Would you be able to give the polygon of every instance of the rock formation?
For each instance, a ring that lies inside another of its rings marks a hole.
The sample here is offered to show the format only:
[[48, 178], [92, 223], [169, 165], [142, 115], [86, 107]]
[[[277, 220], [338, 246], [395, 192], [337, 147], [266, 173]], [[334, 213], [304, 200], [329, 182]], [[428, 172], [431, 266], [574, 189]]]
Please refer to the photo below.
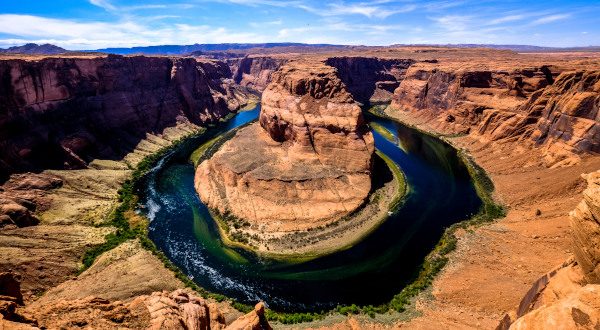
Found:
[[0, 188], [0, 228], [7, 227], [24, 227], [38, 224], [39, 220], [33, 213], [37, 211], [42, 211], [48, 207], [48, 202], [45, 197], [47, 191], [62, 186], [62, 181], [60, 178], [46, 174], [38, 174], [28, 173], [15, 175]]
[[107, 57], [87, 58], [48, 58], [36, 61], [14, 60], [0, 60], [0, 75], [2, 79], [0, 90], [0, 179], [4, 181], [9, 173], [55, 168], [82, 168], [94, 158], [114, 159], [122, 157], [148, 133], [157, 132], [183, 121], [199, 124], [219, 119], [239, 107], [239, 102], [231, 101], [237, 97], [231, 87], [223, 83], [231, 74], [226, 66], [213, 61], [198, 62], [190, 58], [176, 58], [125, 57], [112, 55]]
[[583, 199], [575, 210], [570, 213], [573, 245], [575, 260], [567, 262], [562, 266], [539, 279], [533, 286], [521, 302], [515, 316], [506, 315], [497, 329], [543, 329], [559, 326], [566, 329], [595, 328], [600, 326], [600, 177], [600, 171], [583, 176], [588, 185], [583, 194]]
[[373, 138], [361, 114], [361, 109], [348, 92], [332, 67], [323, 64], [291, 63], [274, 73], [271, 82], [263, 94], [260, 123], [242, 129], [210, 159], [200, 164], [196, 172], [195, 185], [200, 197], [207, 205], [223, 214], [243, 219], [267, 232], [301, 230], [326, 224], [352, 212], [362, 204], [370, 191], [371, 156], [374, 150]]
[[571, 223], [574, 252], [577, 262], [581, 266], [586, 282], [600, 284], [600, 171], [583, 176], [588, 182], [587, 188], [583, 193], [583, 200], [571, 214]]
[[259, 302], [254, 310], [228, 323], [216, 303], [211, 303], [187, 290], [180, 289], [172, 292], [155, 292], [149, 295], [138, 296], [130, 302], [114, 301], [92, 296], [74, 300], [59, 300], [50, 305], [46, 305], [34, 311], [34, 320], [18, 313], [14, 304], [8, 297], [0, 296], [0, 326], [6, 326], [1, 329], [39, 329], [38, 326], [50, 329], [80, 328], [87, 327], [105, 329], [192, 330], [239, 330], [243, 329], [254, 330], [267, 330], [271, 329], [264, 315], [264, 305]]

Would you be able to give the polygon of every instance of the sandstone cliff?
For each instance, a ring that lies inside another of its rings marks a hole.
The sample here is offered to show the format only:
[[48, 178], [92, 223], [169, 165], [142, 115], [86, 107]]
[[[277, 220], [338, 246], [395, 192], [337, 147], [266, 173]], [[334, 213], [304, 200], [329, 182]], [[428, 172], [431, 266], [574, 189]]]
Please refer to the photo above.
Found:
[[542, 145], [547, 150], [549, 161], [555, 163], [567, 157], [571, 152], [598, 152], [600, 137], [598, 106], [600, 99], [600, 80], [598, 71], [560, 72], [549, 66], [488, 69], [476, 67], [456, 67], [427, 63], [420, 63], [409, 68], [405, 78], [394, 93], [392, 108], [414, 121], [426, 122], [433, 130], [450, 134], [469, 134], [485, 141], [521, 141], [522, 145]]
[[589, 283], [600, 284], [600, 171], [584, 176], [588, 184], [587, 188], [583, 193], [583, 200], [571, 214], [571, 223], [574, 253], [577, 261], [583, 271], [585, 279]]
[[326, 224], [352, 212], [364, 202], [370, 190], [371, 157], [374, 150], [373, 138], [361, 114], [361, 109], [348, 92], [332, 67], [322, 64], [290, 63], [272, 75], [272, 81], [263, 93], [260, 123], [242, 129], [210, 159], [200, 164], [196, 172], [195, 185], [200, 197], [209, 207], [217, 210], [221, 213], [243, 219], [265, 232], [301, 230]]
[[217, 62], [197, 62], [193, 59], [108, 56], [95, 58], [49, 58], [36, 61], [14, 60], [0, 61], [0, 105], [0, 179], [6, 179], [8, 173], [55, 168], [83, 168], [94, 158], [115, 159], [123, 156], [148, 133], [155, 133], [182, 121], [198, 124], [218, 119], [240, 106], [236, 94], [223, 80], [231, 74], [226, 66]]

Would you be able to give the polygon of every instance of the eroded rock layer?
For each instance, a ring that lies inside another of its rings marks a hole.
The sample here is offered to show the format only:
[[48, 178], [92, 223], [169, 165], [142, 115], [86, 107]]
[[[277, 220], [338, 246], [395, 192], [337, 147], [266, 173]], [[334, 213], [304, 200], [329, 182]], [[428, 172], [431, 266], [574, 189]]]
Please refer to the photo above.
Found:
[[370, 173], [374, 143], [372, 135], [362, 117], [360, 108], [350, 95], [332, 67], [322, 64], [294, 63], [287, 65], [273, 74], [272, 81], [263, 93], [260, 123], [242, 129], [210, 159], [200, 164], [196, 172], [195, 185], [201, 199], [210, 207], [224, 214], [247, 220], [266, 231], [283, 231], [300, 230], [326, 224], [354, 211], [364, 202], [371, 188]]
[[571, 214], [571, 223], [574, 253], [577, 261], [584, 273], [586, 280], [590, 283], [600, 284], [600, 171], [584, 175], [588, 183], [587, 189], [583, 193], [583, 200]]
[[419, 63], [409, 68], [405, 78], [394, 92], [392, 108], [402, 111], [409, 117], [425, 120], [433, 129], [450, 134], [471, 134], [487, 141], [522, 141], [522, 145], [543, 144], [554, 161], [560, 161], [573, 152], [599, 152], [600, 129], [598, 109], [600, 102], [600, 73], [594, 70], [561, 72], [550, 66], [506, 68], [501, 67], [493, 69], [474, 66], [448, 67], [434, 63]]

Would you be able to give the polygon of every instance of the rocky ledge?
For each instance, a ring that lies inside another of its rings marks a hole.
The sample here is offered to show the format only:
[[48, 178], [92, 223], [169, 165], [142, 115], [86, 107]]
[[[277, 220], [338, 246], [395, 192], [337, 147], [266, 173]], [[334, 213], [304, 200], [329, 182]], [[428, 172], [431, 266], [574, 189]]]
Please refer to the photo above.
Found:
[[196, 171], [195, 186], [200, 198], [212, 209], [227, 217], [240, 219], [242, 225], [260, 231], [264, 234], [300, 231], [325, 226], [357, 210], [366, 200], [371, 189], [371, 171], [374, 141], [358, 105], [347, 91], [334, 68], [324, 64], [290, 63], [273, 74], [272, 81], [263, 93], [260, 122], [241, 129], [214, 154], [212, 158], [200, 164]]

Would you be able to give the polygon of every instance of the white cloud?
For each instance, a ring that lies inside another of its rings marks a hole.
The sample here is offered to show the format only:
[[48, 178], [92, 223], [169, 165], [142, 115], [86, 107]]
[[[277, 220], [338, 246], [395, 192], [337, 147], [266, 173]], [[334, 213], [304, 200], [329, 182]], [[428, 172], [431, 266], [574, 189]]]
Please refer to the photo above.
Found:
[[91, 49], [109, 47], [123, 47], [168, 44], [216, 43], [237, 42], [266, 42], [265, 37], [252, 33], [245, 33], [234, 32], [222, 27], [213, 27], [205, 25], [198, 25], [180, 24], [152, 27], [129, 21], [115, 23], [99, 22], [81, 22], [27, 15], [0, 14], [0, 32], [18, 37], [0, 41], [4, 45], [14, 45], [16, 39], [21, 43], [29, 42], [46, 43], [52, 43], [70, 49]]
[[356, 14], [363, 15], [370, 18], [374, 17], [379, 18], [383, 18], [400, 13], [410, 12], [416, 9], [416, 5], [407, 5], [399, 8], [391, 9], [384, 9], [378, 6], [375, 6], [363, 4], [333, 4], [329, 6], [329, 10], [321, 11], [321, 15], [332, 15], [330, 16], [345, 15]]
[[445, 30], [450, 31], [462, 31], [467, 30], [472, 20], [473, 16], [453, 15], [447, 15], [430, 19], [436, 22], [438, 26]]
[[113, 6], [109, 0], [89, 0], [90, 3], [94, 5], [102, 8], [109, 11], [115, 11], [116, 9], [116, 7], [114, 5]]
[[487, 25], [495, 25], [503, 23], [512, 22], [522, 20], [528, 17], [527, 15], [517, 14], [513, 14], [515, 15], [509, 15], [494, 19], [488, 22]]
[[572, 14], [556, 14], [554, 15], [550, 15], [539, 18], [532, 22], [532, 25], [538, 25], [550, 23], [570, 18]]
[[279, 19], [277, 20], [262, 22], [250, 22], [248, 23], [251, 27], [256, 28], [258, 28], [266, 26], [278, 26], [283, 24], [283, 20]]

